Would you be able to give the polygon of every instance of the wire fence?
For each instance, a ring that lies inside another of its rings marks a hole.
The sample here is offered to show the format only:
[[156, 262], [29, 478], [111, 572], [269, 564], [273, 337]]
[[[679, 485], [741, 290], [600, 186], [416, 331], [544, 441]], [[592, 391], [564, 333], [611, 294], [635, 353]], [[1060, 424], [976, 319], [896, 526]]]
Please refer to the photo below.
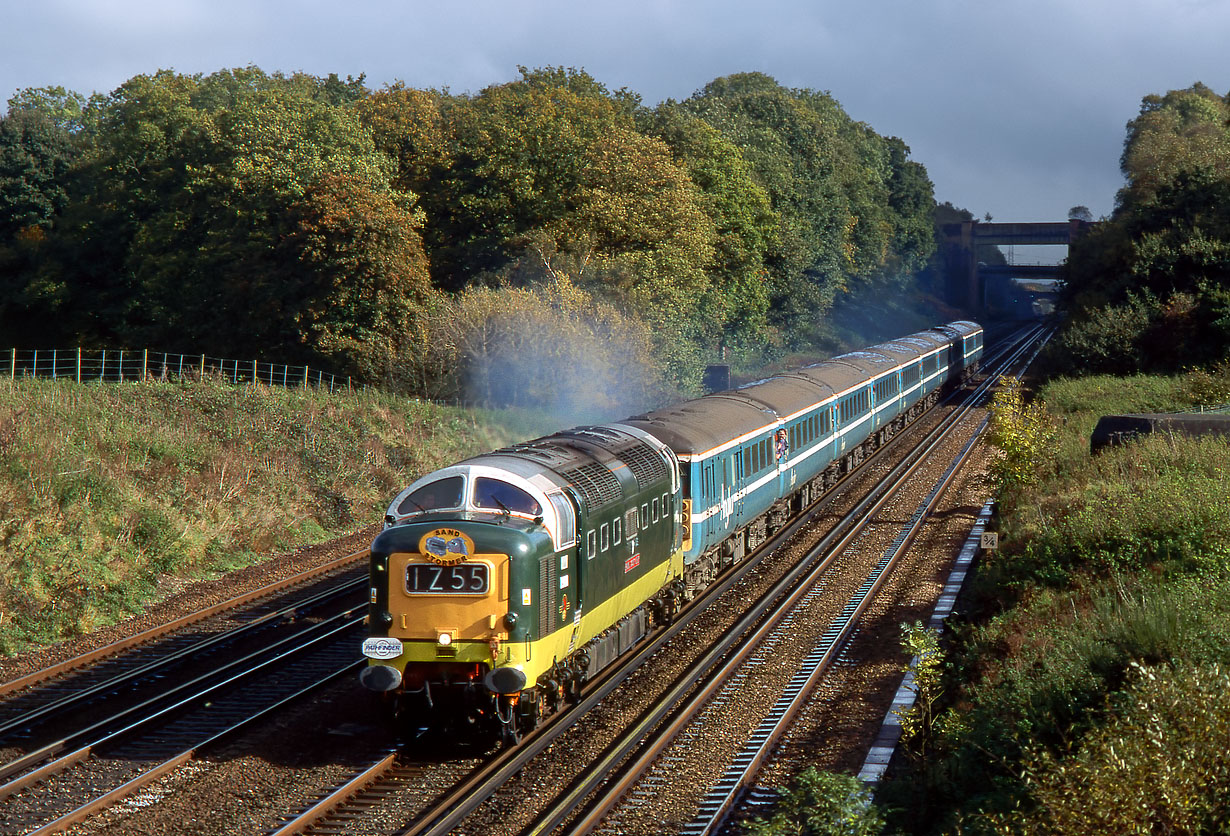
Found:
[[213, 376], [238, 384], [258, 383], [273, 386], [304, 388], [313, 387], [332, 392], [340, 390], [352, 391], [352, 379], [303, 366], [267, 363], [256, 360], [236, 360], [141, 350], [85, 350], [80, 348], [64, 350], [23, 350], [14, 348], [9, 351], [8, 371], [11, 379], [22, 377], [61, 379], [89, 382], [191, 381]]

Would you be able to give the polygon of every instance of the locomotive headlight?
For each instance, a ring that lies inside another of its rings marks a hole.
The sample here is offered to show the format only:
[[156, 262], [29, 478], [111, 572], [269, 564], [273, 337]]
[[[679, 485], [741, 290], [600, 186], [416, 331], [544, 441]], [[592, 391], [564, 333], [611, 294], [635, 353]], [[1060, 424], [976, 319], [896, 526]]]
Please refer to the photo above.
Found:
[[438, 644], [441, 646], [448, 646], [451, 644], [452, 638], [450, 634], [446, 632], [441, 632], [438, 637]]

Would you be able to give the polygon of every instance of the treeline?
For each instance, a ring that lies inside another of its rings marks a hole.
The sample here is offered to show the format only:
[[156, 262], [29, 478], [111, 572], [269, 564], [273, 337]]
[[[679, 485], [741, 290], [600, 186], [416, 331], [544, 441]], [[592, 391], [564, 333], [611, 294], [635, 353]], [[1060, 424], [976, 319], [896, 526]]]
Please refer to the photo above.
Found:
[[851, 119], [828, 93], [787, 89], [756, 72], [719, 78], [688, 99], [647, 107], [629, 90], [611, 90], [581, 70], [521, 68], [521, 78], [471, 95], [393, 85], [372, 91], [360, 79], [273, 74], [251, 67], [190, 76], [167, 71], [134, 77], [110, 94], [87, 97], [58, 88], [27, 89], [14, 96], [0, 125], [0, 330], [15, 346], [136, 345], [328, 366], [426, 395], [515, 403], [569, 397], [562, 370], [584, 369], [581, 388], [635, 401], [660, 386], [688, 389], [715, 355], [744, 358], [808, 346], [835, 300], [856, 291], [900, 292], [934, 252], [932, 185], [904, 143]]
[[1226, 359], [1230, 352], [1230, 99], [1199, 83], [1189, 88], [1143, 98], [1139, 115], [1129, 123], [1120, 164], [1127, 183], [1119, 192], [1112, 217], [1072, 245], [1066, 275], [1070, 326], [1051, 352], [1052, 364], [1060, 371], [1084, 370], [1116, 374], [1152, 371], [1167, 373]]

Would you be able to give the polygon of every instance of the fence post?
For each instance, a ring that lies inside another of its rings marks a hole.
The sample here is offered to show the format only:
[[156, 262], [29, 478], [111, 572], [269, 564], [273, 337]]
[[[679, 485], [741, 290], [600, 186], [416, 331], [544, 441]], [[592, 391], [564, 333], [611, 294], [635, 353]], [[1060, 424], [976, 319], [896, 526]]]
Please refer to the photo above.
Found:
[[119, 358], [119, 381], [121, 384], [124, 380], [123, 362], [124, 358], [124, 352], [121, 348]]
[[148, 348], [143, 350], [142, 373], [141, 378], [141, 382], [148, 382]]
[[15, 347], [11, 351], [11, 379], [15, 380], [16, 359], [17, 351]]
[[309, 370], [309, 366], [305, 365], [304, 370], [303, 388], [306, 390], [308, 383]]
[[205, 364], [205, 355], [202, 353], [200, 363], [200, 376], [202, 381], [204, 380]]
[[34, 352], [32, 372], [32, 377], [37, 378], [37, 370], [38, 350], [35, 348]]
[[100, 369], [99, 381], [102, 382], [105, 380], [105, 363], [106, 351], [107, 350], [103, 349], [101, 358]]
[[257, 360], [253, 359], [253, 381], [254, 387], [259, 386], [259, 384]]
[[79, 385], [81, 381], [82, 349], [78, 346], [77, 353], [76, 381]]

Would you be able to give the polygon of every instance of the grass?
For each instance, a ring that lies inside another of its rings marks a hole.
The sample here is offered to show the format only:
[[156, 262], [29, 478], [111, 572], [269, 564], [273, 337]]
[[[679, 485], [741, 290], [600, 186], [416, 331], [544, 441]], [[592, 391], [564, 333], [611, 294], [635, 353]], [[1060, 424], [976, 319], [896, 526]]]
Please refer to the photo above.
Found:
[[236, 387], [216, 380], [202, 383], [80, 384], [65, 381], [21, 380], [0, 387], [0, 653], [8, 655], [61, 640], [122, 619], [157, 599], [167, 578], [206, 578], [379, 521], [391, 496], [422, 473], [473, 454], [554, 429], [545, 416], [470, 412], [386, 396], [372, 390], [339, 394], [260, 386]]

